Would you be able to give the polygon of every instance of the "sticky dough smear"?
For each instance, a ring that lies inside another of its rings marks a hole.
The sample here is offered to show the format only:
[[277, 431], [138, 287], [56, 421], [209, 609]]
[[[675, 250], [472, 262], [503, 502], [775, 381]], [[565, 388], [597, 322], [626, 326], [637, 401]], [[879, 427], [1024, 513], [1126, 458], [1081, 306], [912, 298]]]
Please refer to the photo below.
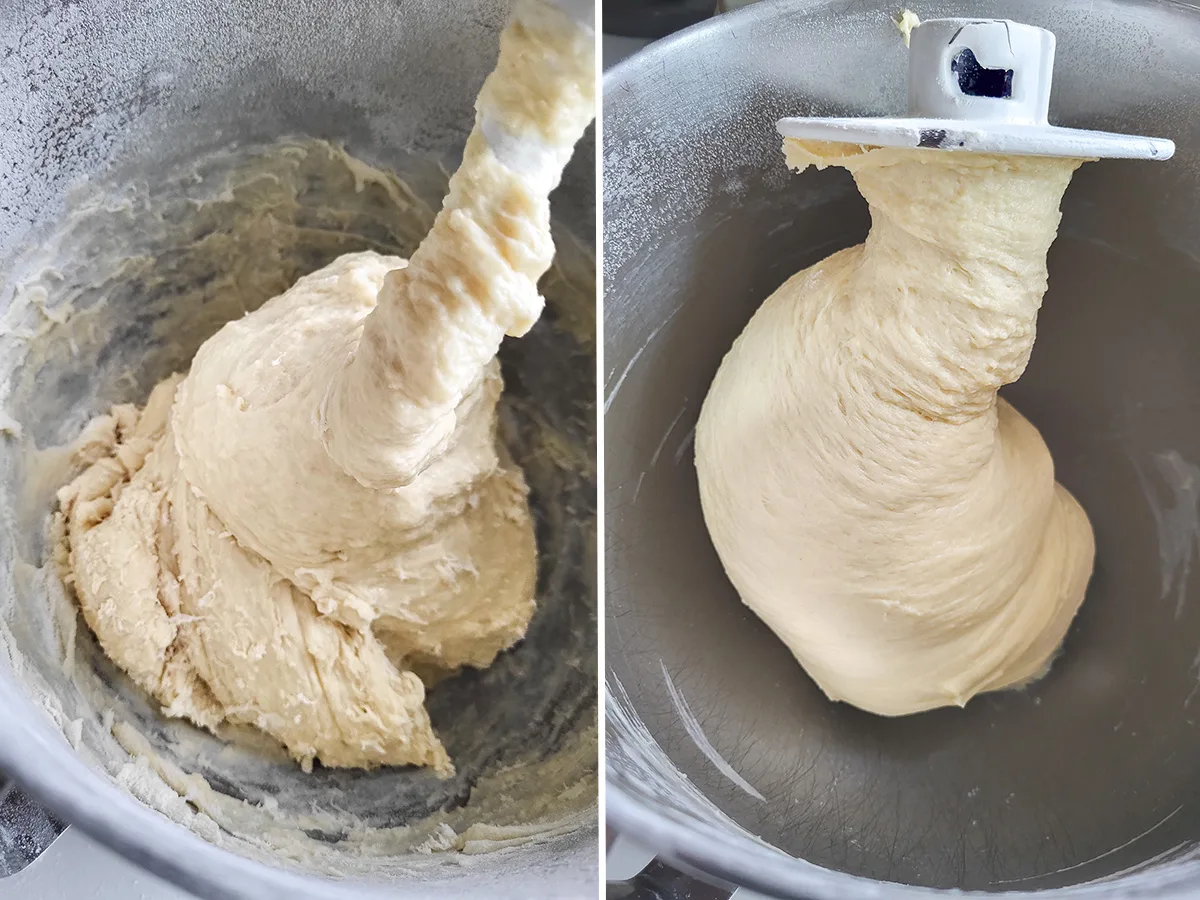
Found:
[[463, 666], [483, 667], [523, 636], [535, 607], [536, 549], [525, 481], [497, 441], [496, 404], [503, 386], [495, 356], [504, 335], [524, 335], [542, 311], [536, 284], [552, 260], [548, 197], [593, 113], [592, 36], [538, 0], [522, 0], [501, 39], [500, 61], [479, 96], [477, 121], [441, 212], [411, 261], [367, 252], [345, 255], [213, 336], [199, 350], [188, 373], [157, 385], [143, 410], [124, 405], [90, 423], [79, 448], [80, 475], [60, 491], [57, 556], [104, 651], [172, 714], [214, 729], [223, 722], [253, 725], [279, 740], [303, 766], [421, 765], [447, 775], [454, 769], [424, 710], [426, 681]]
[[1055, 479], [1052, 459], [1038, 431], [996, 393], [1021, 376], [1033, 347], [1037, 314], [1047, 283], [1046, 255], [1057, 231], [1060, 201], [1079, 160], [993, 157], [939, 151], [874, 149], [789, 142], [784, 146], [793, 167], [835, 164], [848, 168], [870, 206], [873, 224], [865, 244], [838, 253], [791, 278], [762, 305], [727, 355], [707, 395], [696, 434], [696, 458], [705, 520], [726, 570], [745, 603], [769, 625], [828, 696], [886, 716], [966, 703], [974, 694], [1025, 683], [1045, 672], [1082, 600], [1093, 566], [1093, 536], [1085, 512]]

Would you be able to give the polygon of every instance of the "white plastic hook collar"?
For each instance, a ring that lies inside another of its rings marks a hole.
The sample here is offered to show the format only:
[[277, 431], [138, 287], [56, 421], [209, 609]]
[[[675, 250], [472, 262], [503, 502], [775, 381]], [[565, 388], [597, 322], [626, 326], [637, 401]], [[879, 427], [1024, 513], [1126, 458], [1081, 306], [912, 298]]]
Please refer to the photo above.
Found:
[[910, 32], [907, 118], [784, 118], [776, 126], [783, 137], [874, 146], [925, 148], [971, 152], [1092, 158], [1167, 159], [1175, 152], [1172, 140], [1057, 127], [1047, 123], [1056, 39], [1049, 30], [1001, 19], [936, 19], [919, 24]]

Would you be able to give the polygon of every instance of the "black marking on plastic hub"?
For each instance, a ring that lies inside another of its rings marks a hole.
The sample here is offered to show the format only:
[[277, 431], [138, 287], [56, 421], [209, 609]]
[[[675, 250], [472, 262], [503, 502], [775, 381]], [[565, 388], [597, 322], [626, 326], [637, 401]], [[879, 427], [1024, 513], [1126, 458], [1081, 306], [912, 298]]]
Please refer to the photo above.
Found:
[[968, 96], [1010, 99], [1012, 94], [1013, 69], [989, 69], [980, 65], [971, 48], [963, 48], [951, 59], [951, 72], [956, 76], [961, 93]]
[[945, 144], [947, 136], [946, 130], [942, 129], [924, 129], [920, 131], [920, 138], [918, 146], [921, 148], [940, 148]]

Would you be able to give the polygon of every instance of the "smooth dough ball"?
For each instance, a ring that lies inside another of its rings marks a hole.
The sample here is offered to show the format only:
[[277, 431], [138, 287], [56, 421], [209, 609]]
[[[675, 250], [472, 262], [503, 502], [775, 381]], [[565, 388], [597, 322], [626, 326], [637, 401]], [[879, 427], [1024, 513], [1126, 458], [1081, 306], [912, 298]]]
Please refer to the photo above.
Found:
[[1079, 160], [992, 157], [924, 150], [889, 150], [789, 142], [785, 148], [792, 166], [838, 164], [850, 170], [870, 206], [873, 225], [865, 244], [840, 252], [791, 278], [762, 305], [726, 356], [705, 400], [696, 435], [696, 460], [705, 521], [726, 571], [745, 603], [770, 626], [829, 697], [887, 716], [964, 703], [977, 693], [1021, 684], [1044, 674], [1084, 596], [1095, 556], [1092, 531], [1082, 508], [1055, 480], [1052, 459], [1037, 430], [996, 393], [1023, 373], [1034, 342], [1036, 317], [1047, 284], [1046, 253], [1057, 232], [1060, 199]]

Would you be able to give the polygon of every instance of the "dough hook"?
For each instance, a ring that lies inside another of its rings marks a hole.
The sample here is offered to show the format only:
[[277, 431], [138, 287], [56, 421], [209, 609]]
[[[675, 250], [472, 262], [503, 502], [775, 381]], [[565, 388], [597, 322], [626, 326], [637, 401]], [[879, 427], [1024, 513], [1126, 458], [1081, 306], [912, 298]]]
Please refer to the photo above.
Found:
[[1087, 158], [1168, 159], [1174, 154], [1174, 143], [1168, 139], [1057, 127], [1047, 122], [1056, 40], [1051, 30], [1000, 19], [945, 18], [918, 23], [910, 32], [908, 77], [908, 118], [783, 118], [776, 124], [784, 138], [904, 148], [926, 148], [967, 152]]

